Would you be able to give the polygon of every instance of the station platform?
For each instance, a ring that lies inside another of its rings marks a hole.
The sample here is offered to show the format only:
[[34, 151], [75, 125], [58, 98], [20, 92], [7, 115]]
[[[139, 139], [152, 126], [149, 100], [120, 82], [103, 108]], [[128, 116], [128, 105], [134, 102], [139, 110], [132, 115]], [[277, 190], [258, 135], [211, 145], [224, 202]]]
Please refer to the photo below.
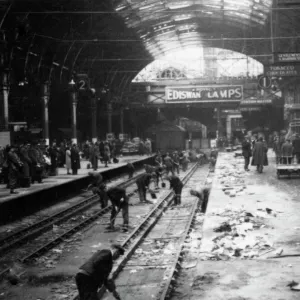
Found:
[[256, 167], [250, 166], [250, 172], [244, 171], [244, 161], [242, 157], [234, 157], [234, 153], [219, 153], [211, 192], [203, 226], [202, 239], [201, 245], [195, 253], [191, 254], [196, 261], [194, 268], [183, 271], [185, 276], [184, 282], [179, 282], [173, 299], [195, 299], [254, 300], [283, 300], [299, 299], [299, 294], [287, 286], [291, 281], [300, 282], [300, 223], [299, 178], [278, 180], [276, 174], [276, 166], [273, 150], [268, 150], [269, 166], [265, 167], [262, 174], [257, 173]]
[[[81, 167], [78, 171], [78, 175], [67, 175], [67, 172], [65, 168], [58, 168], [58, 175], [45, 178], [41, 184], [37, 183], [33, 184], [28, 188], [19, 188], [16, 190], [19, 194], [10, 194], [10, 190], [3, 184], [0, 185], [0, 224], [4, 224], [8, 221], [14, 220], [21, 215], [31, 213], [33, 208], [37, 210], [48, 202], [50, 204], [64, 197], [66, 197], [79, 192], [81, 189], [86, 188], [90, 180], [88, 173], [89, 172], [94, 170], [86, 168], [90, 162], [82, 159], [81, 163]], [[100, 172], [105, 180], [109, 180], [119, 175], [126, 173], [126, 166], [129, 161], [134, 164], [136, 168], [142, 167], [143, 164], [152, 163], [154, 156], [145, 156], [135, 155], [133, 156], [127, 156], [119, 157], [119, 162], [110, 164], [105, 169], [104, 164], [99, 163], [99, 167], [97, 171]]]

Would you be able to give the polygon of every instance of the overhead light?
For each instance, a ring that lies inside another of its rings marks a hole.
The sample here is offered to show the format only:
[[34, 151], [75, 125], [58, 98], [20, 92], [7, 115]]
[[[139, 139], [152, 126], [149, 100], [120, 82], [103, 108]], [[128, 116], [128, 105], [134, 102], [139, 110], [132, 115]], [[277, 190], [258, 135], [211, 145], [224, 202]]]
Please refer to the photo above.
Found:
[[190, 14], [184, 14], [182, 15], [178, 15], [174, 17], [175, 22], [176, 21], [180, 21], [185, 20], [192, 18], [192, 15]]
[[76, 84], [73, 78], [72, 78], [70, 82], [69, 81], [69, 85], [75, 86], [74, 85]]
[[122, 5], [124, 6], [120, 6], [115, 9], [117, 11], [124, 10], [122, 9], [126, 8], [126, 5]]
[[179, 2], [169, 3], [168, 6], [169, 9], [178, 9], [187, 7], [191, 6], [190, 2], [186, 1], [183, 1]]
[[147, 5], [145, 6], [139, 7], [139, 10], [145, 10], [149, 8], [153, 7], [157, 4], [149, 4], [151, 5]]

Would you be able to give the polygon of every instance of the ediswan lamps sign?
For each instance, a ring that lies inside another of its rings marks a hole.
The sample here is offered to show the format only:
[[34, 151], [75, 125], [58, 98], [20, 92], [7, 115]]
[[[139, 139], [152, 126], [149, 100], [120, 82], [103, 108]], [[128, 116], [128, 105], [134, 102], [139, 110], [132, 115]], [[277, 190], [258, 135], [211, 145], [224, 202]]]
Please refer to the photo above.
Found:
[[240, 102], [243, 98], [243, 86], [239, 85], [233, 85], [231, 86], [192, 86], [186, 87], [166, 87], [165, 91], [166, 95], [165, 100], [166, 98], [166, 103], [194, 103], [217, 102]]

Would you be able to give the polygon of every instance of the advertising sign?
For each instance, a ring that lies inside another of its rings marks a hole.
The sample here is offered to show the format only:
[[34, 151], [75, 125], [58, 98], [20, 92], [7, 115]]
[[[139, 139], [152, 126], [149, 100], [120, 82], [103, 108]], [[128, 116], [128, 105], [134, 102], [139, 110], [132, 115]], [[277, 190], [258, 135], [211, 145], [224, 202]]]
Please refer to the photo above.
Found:
[[300, 64], [300, 53], [275, 53], [274, 56], [275, 62], [299, 62]]
[[243, 107], [239, 109], [241, 110], [240, 111], [244, 112], [257, 111], [261, 111], [261, 107]]
[[300, 76], [300, 65], [287, 64], [283, 65], [278, 64], [278, 65], [265, 66], [265, 70], [264, 71], [267, 76], [274, 77], [283, 77], [296, 76]]
[[216, 86], [204, 86], [174, 87], [166, 87], [165, 91], [166, 99], [166, 103], [194, 103], [217, 102], [240, 102], [243, 98], [243, 86], [239, 85], [225, 86], [220, 86], [214, 85]]
[[243, 105], [263, 105], [272, 104], [272, 99], [248, 99], [246, 100], [242, 100], [240, 104]]

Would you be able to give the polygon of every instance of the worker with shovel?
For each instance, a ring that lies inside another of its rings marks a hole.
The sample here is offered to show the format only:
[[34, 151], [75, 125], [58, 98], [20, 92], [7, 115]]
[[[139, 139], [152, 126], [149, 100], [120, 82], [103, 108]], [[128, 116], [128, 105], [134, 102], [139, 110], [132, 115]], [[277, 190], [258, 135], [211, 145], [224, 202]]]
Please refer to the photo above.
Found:
[[175, 194], [174, 199], [174, 206], [182, 204], [181, 203], [181, 196], [183, 185], [182, 181], [177, 176], [173, 175], [169, 176], [167, 176], [166, 179], [169, 180], [170, 184], [170, 189], [174, 189], [173, 190]]
[[149, 203], [153, 203], [152, 202], [146, 199], [146, 191], [149, 190], [150, 194], [151, 194], [152, 198], [156, 198], [155, 193], [154, 193], [149, 189], [149, 185], [152, 180], [156, 177], [156, 174], [154, 173], [151, 174], [147, 173], [143, 173], [136, 181], [136, 182], [138, 189], [139, 198], [141, 203], [145, 202]]
[[128, 205], [129, 207], [129, 199], [124, 188], [119, 187], [110, 188], [107, 192], [103, 193], [102, 197], [106, 197], [106, 203], [108, 198], [111, 201], [112, 205], [112, 210], [110, 220], [110, 225], [105, 229], [115, 230], [114, 224], [117, 216], [120, 211], [122, 210], [123, 222], [122, 231], [127, 233], [128, 229], [129, 217], [128, 211], [129, 213]]

